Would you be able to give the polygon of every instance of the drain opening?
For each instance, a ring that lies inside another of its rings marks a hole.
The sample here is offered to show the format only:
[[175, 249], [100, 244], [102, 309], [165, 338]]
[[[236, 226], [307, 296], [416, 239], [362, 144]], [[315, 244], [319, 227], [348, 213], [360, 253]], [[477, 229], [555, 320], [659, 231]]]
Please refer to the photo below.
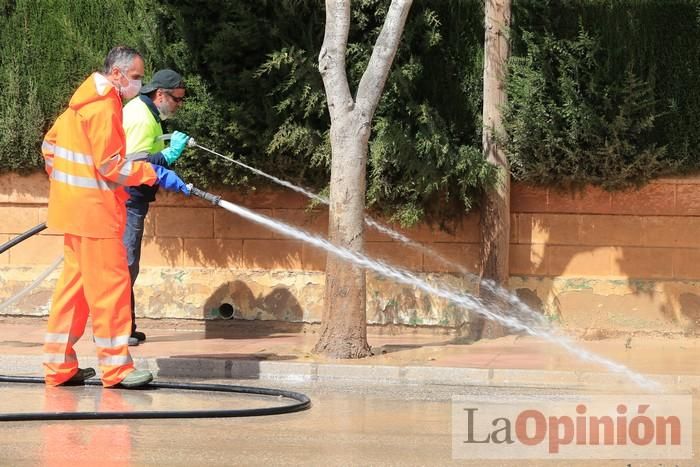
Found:
[[225, 319], [229, 319], [233, 318], [234, 312], [234, 308], [231, 304], [227, 303], [222, 303], [218, 309], [220, 317]]

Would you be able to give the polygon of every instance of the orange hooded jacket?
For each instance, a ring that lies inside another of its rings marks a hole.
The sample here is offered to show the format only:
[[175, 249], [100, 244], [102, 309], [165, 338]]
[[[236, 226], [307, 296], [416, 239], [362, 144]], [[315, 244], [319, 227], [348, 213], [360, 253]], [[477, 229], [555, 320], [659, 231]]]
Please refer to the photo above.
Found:
[[60, 115], [45, 137], [42, 147], [46, 170], [50, 179], [50, 188], [47, 226], [58, 231], [84, 237], [101, 238], [122, 238], [125, 222], [125, 201], [129, 198], [123, 186], [153, 185], [158, 179], [153, 168], [148, 162], [127, 160], [125, 156], [126, 140], [122, 124], [122, 102], [118, 92], [106, 78], [97, 72], [84, 81], [71, 98], [68, 109]]

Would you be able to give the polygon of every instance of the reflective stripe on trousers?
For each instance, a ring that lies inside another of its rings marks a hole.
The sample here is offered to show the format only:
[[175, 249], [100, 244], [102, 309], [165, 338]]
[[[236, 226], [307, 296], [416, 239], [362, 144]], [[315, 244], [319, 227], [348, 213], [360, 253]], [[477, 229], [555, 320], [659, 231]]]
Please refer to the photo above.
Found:
[[53, 296], [44, 345], [44, 371], [47, 384], [56, 385], [63, 383], [74, 374], [78, 364], [73, 345], [84, 333], [88, 317], [91, 317], [98, 358], [104, 386], [111, 386], [119, 383], [133, 368], [133, 362], [128, 349], [128, 338], [131, 332], [130, 280], [124, 247], [120, 238], [97, 239], [64, 234], [64, 267]]

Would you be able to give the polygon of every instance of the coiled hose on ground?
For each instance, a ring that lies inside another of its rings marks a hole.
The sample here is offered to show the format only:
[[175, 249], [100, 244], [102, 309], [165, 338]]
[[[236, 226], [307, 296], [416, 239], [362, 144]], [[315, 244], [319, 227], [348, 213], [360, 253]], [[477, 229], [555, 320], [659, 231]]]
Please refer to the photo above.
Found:
[[[57, 420], [136, 419], [207, 418], [222, 418], [273, 415], [296, 412], [308, 409], [311, 405], [310, 399], [304, 394], [292, 391], [257, 387], [215, 384], [205, 384], [162, 382], [152, 382], [138, 390], [146, 391], [153, 389], [171, 389], [191, 391], [203, 391], [258, 395], [287, 398], [296, 402], [286, 405], [248, 409], [224, 409], [177, 411], [81, 412], [41, 412], [19, 413], [0, 413], [0, 421], [32, 421]], [[44, 384], [44, 379], [39, 377], [27, 377], [5, 376], [0, 375], [0, 382], [13, 383], [35, 383]], [[102, 385], [99, 380], [92, 381], [88, 380], [84, 384], [98, 386]]]
[[[151, 382], [140, 390], [159, 389], [172, 389], [190, 391], [204, 391], [259, 395], [290, 399], [296, 402], [286, 405], [247, 409], [228, 409], [177, 411], [86, 412], [43, 412], [21, 413], [0, 413], [0, 421], [36, 421], [59, 420], [131, 419], [211, 418], [260, 416], [290, 413], [308, 409], [311, 405], [310, 399], [304, 394], [292, 391], [257, 387], [231, 385], [164, 382]], [[30, 285], [1, 304], [0, 311], [16, 301], [37, 286], [55, 269], [59, 266], [63, 258], [62, 255]], [[46, 224], [42, 223], [0, 246], [0, 254], [6, 251], [34, 235], [46, 229]], [[0, 383], [44, 384], [44, 379], [39, 377], [25, 377], [0, 375]], [[193, 193], [215, 204], [221, 198], [200, 190], [194, 189]], [[86, 385], [102, 385], [99, 380], [85, 382]]]

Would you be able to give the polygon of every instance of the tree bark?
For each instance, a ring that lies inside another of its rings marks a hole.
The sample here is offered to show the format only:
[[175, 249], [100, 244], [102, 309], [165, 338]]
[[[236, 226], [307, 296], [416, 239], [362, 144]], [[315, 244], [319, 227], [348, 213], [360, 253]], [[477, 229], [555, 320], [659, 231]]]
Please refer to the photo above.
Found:
[[[352, 98], [347, 79], [345, 59], [350, 21], [351, 2], [347, 0], [326, 0], [326, 26], [324, 40], [319, 57], [319, 69], [323, 79], [331, 121], [331, 143], [332, 153], [329, 216], [329, 240], [336, 245], [358, 252], [363, 249], [367, 154], [372, 120], [396, 52], [412, 0], [392, 0], [382, 29], [373, 50], [368, 66], [359, 83], [356, 99]], [[366, 335], [366, 280], [364, 271], [329, 254], [327, 259], [325, 305], [322, 318], [321, 335], [313, 351], [336, 358], [360, 358], [371, 354]]]
[[[365, 200], [367, 142], [369, 134], [368, 130], [357, 136], [358, 124], [351, 121], [330, 126], [332, 146], [338, 149], [338, 153], [332, 155], [329, 216], [329, 238], [331, 242], [353, 251], [361, 251], [363, 247], [363, 232]], [[314, 351], [336, 358], [361, 358], [371, 354], [366, 333], [366, 282], [365, 271], [329, 254], [326, 266], [325, 306], [322, 321], [321, 335]], [[351, 114], [346, 117], [351, 120]]]
[[[510, 25], [511, 11], [511, 0], [485, 0], [485, 32], [483, 90], [483, 148], [485, 159], [496, 167], [498, 174], [496, 186], [485, 193], [481, 209], [481, 280], [493, 280], [500, 286], [507, 287], [509, 279], [510, 196], [510, 173], [508, 161], [498, 138], [503, 134], [502, 109], [506, 101], [505, 83], [506, 65], [510, 50], [507, 32]], [[481, 319], [480, 338], [496, 338], [506, 334], [506, 330], [498, 323]], [[487, 303], [491, 303], [502, 309], [497, 297], [483, 288], [479, 291]]]

